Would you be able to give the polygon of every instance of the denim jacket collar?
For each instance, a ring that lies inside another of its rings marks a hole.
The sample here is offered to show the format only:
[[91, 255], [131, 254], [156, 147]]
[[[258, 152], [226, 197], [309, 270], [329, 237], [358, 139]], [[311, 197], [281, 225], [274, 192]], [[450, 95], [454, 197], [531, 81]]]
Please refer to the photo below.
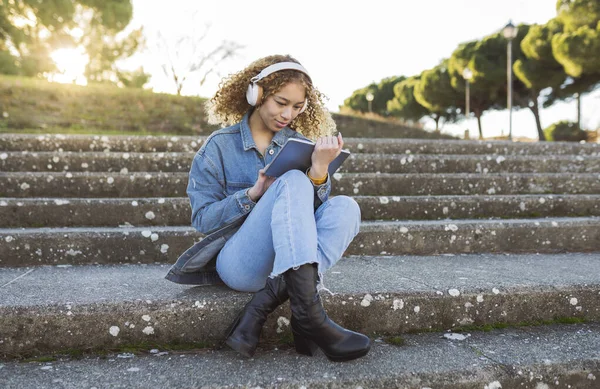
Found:
[[[240, 129], [244, 148], [245, 152], [252, 148], [258, 149], [257, 148], [252, 135], [249, 124], [249, 117], [252, 111], [252, 109], [246, 113], [242, 119], [240, 125]], [[272, 141], [279, 146], [283, 146], [286, 142], [288, 138], [293, 137], [296, 132], [288, 127], [284, 127], [283, 129], [276, 133], [273, 137]]]

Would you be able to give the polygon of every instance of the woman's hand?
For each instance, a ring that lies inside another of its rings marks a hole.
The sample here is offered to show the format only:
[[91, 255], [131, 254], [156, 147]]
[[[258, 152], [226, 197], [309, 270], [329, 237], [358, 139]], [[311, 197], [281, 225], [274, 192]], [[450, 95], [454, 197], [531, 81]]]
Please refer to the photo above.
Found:
[[264, 173], [266, 169], [262, 168], [264, 169], [259, 170], [259, 176], [253, 187], [252, 186], [248, 192], [249, 197], [252, 201], [257, 202], [275, 180], [275, 177], [266, 176]]
[[340, 154], [344, 144], [341, 132], [336, 136], [327, 136], [318, 138], [313, 152], [311, 158], [312, 165], [310, 169], [310, 175], [314, 178], [318, 178], [326, 176], [329, 164]]

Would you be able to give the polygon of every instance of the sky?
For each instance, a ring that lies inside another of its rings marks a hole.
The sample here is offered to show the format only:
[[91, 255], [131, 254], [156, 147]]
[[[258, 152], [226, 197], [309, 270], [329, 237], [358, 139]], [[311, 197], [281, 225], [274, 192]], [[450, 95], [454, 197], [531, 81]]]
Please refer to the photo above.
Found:
[[[158, 47], [158, 34], [162, 35], [172, 48], [177, 38], [185, 35], [200, 36], [207, 31], [200, 53], [208, 52], [224, 40], [233, 41], [243, 46], [236, 57], [219, 67], [219, 75], [212, 73], [201, 88], [198, 77], [191, 76], [183, 87], [182, 94], [212, 97], [222, 77], [240, 70], [256, 59], [273, 54], [290, 54], [301, 62], [309, 72], [317, 88], [329, 98], [325, 105], [333, 112], [356, 90], [387, 77], [400, 75], [411, 76], [433, 67], [449, 56], [460, 43], [478, 39], [502, 29], [511, 19], [514, 23], [543, 24], [555, 16], [555, 0], [402, 0], [338, 1], [334, 0], [272, 1], [227, 1], [171, 0], [167, 3], [154, 0], [133, 0], [134, 14], [128, 29], [143, 26], [148, 42], [146, 49], [123, 64], [130, 69], [142, 65], [152, 76], [149, 86], [156, 92], [175, 93], [175, 85], [162, 72], [165, 55]], [[482, 116], [483, 136], [490, 137], [508, 133], [509, 115], [507, 110], [487, 113]], [[600, 127], [600, 90], [583, 97], [582, 120], [584, 128], [595, 129]], [[576, 120], [576, 104], [572, 102], [557, 104], [541, 111], [542, 126], [546, 127], [558, 120]], [[533, 114], [528, 110], [513, 111], [513, 136], [537, 138]], [[441, 131], [462, 137], [465, 129], [470, 129], [471, 137], [477, 134], [476, 118], [445, 126]], [[433, 121], [424, 121], [425, 129], [434, 129]]]

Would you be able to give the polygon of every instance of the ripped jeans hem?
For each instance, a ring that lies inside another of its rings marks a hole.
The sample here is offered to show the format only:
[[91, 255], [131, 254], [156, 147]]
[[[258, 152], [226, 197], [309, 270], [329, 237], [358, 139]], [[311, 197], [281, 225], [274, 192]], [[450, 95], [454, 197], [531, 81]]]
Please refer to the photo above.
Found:
[[332, 292], [325, 286], [324, 281], [324, 274], [319, 271], [321, 266], [319, 262], [311, 261], [313, 262], [306, 262], [299, 265], [290, 267], [278, 273], [274, 271], [269, 275], [269, 278], [273, 279], [279, 276], [281, 276], [286, 272], [290, 270], [297, 270], [301, 265], [316, 263], [317, 265], [318, 280], [317, 281], [317, 292], [326, 291], [332, 296], [336, 294]]

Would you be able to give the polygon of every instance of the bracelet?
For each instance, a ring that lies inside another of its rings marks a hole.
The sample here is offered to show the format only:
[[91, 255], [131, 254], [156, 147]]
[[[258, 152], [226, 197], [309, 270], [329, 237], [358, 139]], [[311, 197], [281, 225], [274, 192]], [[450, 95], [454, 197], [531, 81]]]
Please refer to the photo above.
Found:
[[326, 173], [323, 177], [319, 178], [313, 178], [310, 174], [310, 168], [309, 168], [306, 173], [306, 174], [311, 181], [316, 185], [320, 185], [326, 182], [328, 177], [328, 173]]
[[244, 195], [245, 193], [245, 195], [251, 202], [256, 203], [256, 201], [252, 199], [250, 195], [249, 194], [249, 190], [252, 188], [248, 188], [245, 192]]

